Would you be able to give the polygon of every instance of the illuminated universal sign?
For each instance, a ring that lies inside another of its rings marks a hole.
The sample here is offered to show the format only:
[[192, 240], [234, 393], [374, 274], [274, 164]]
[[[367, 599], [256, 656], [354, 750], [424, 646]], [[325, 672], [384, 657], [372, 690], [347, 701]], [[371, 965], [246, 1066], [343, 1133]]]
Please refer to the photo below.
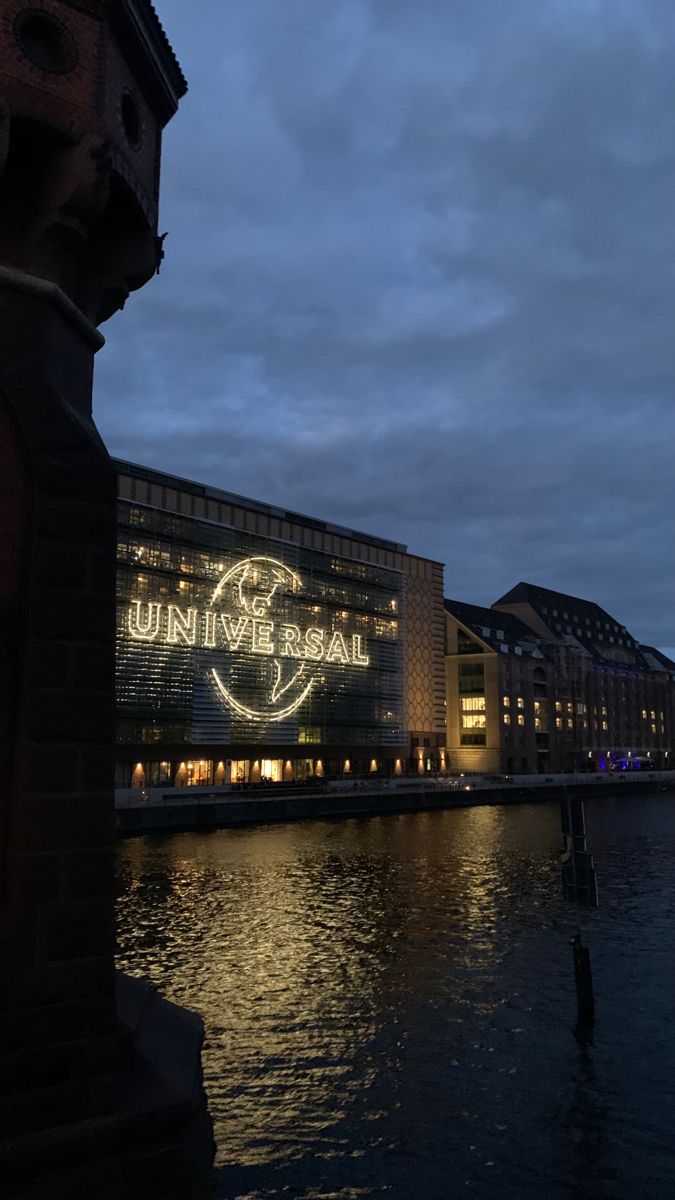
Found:
[[132, 640], [174, 646], [183, 645], [214, 652], [220, 663], [208, 669], [219, 698], [237, 715], [255, 721], [278, 721], [293, 714], [304, 702], [318, 681], [317, 663], [364, 668], [370, 665], [361, 634], [345, 635], [340, 631], [313, 625], [305, 627], [274, 617], [282, 598], [302, 592], [301, 577], [280, 561], [266, 557], [251, 557], [238, 562], [221, 577], [206, 609], [134, 600], [128, 608], [127, 627]]

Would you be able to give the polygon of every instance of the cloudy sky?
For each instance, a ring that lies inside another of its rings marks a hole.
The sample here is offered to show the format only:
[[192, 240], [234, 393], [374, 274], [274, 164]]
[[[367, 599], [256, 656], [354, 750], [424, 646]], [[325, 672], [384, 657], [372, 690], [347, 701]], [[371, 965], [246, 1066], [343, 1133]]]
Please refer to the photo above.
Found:
[[644, 641], [675, 648], [675, 289], [675, 4], [667, 0], [289, 0], [154, 0], [191, 87], [165, 138], [161, 229], [169, 231], [163, 273], [104, 327], [108, 343], [97, 360], [96, 416], [109, 447], [117, 455], [329, 520], [407, 542], [412, 551], [445, 561], [447, 595], [487, 605], [521, 579], [596, 599]]

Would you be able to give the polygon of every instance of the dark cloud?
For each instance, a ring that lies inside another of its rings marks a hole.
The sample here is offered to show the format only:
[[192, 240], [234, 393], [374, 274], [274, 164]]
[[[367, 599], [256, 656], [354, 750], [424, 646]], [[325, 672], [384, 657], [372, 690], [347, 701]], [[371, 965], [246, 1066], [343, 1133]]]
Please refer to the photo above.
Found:
[[412, 550], [445, 561], [447, 594], [487, 604], [521, 578], [597, 599], [645, 641], [673, 646], [674, 379], [675, 9], [659, 0], [456, 0], [320, 0], [199, 0], [156, 0], [189, 80], [191, 90], [165, 139], [162, 227], [170, 230], [163, 274], [109, 324], [97, 371], [97, 419], [113, 453], [408, 543]]

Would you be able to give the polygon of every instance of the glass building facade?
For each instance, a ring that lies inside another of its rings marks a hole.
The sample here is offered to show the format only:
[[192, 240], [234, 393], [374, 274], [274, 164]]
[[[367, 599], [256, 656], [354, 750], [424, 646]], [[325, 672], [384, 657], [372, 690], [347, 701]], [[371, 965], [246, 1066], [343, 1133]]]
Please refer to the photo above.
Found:
[[128, 464], [118, 464], [124, 477], [119, 499], [117, 649], [118, 787], [176, 787], [297, 780], [315, 776], [401, 774], [410, 769], [410, 736], [405, 674], [406, 552], [401, 545], [329, 526]]

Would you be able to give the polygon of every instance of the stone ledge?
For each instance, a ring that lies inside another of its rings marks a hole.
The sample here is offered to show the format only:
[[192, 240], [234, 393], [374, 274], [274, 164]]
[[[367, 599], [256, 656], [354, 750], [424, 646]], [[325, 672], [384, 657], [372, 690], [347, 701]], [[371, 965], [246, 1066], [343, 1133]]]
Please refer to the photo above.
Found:
[[17, 269], [0, 265], [0, 287], [48, 300], [77, 331], [91, 347], [95, 351], [101, 349], [105, 343], [105, 339], [96, 327], [88, 320], [77, 306], [56, 283]]

